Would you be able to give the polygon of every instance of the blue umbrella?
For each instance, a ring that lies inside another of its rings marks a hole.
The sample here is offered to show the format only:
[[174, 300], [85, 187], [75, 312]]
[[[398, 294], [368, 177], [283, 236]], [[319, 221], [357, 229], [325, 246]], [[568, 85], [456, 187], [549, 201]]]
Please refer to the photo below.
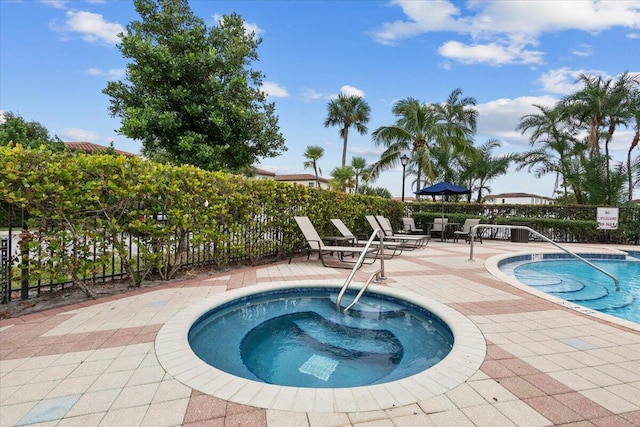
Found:
[[444, 220], [444, 195], [456, 195], [467, 194], [471, 193], [471, 190], [443, 181], [417, 191], [413, 194], [420, 195], [442, 195], [442, 217]]
[[418, 195], [454, 195], [467, 194], [471, 193], [471, 190], [446, 182], [440, 182], [433, 185], [422, 189], [415, 192], [414, 193]]

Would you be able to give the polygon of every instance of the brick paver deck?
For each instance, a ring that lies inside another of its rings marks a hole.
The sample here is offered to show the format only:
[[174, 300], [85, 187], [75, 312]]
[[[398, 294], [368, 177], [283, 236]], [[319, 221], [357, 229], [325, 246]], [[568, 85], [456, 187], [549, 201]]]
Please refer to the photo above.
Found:
[[[469, 244], [432, 241], [426, 248], [406, 253], [386, 262], [387, 286], [418, 294], [447, 305], [471, 320], [483, 334], [487, 350], [480, 368], [463, 383], [423, 401], [372, 411], [349, 412], [283, 411], [247, 405], [205, 394], [180, 382], [166, 372], [156, 356], [155, 338], [165, 323], [186, 308], [206, 298], [238, 288], [273, 282], [289, 282], [330, 279], [341, 284], [349, 271], [322, 267], [317, 259], [297, 258], [290, 265], [285, 262], [196, 278], [0, 322], [0, 426], [28, 425], [55, 426], [283, 426], [492, 426], [640, 426], [640, 325], [634, 326], [603, 316], [590, 316], [555, 303], [498, 279], [487, 271], [484, 260], [503, 254], [525, 251], [552, 251], [549, 245], [534, 243], [523, 244], [487, 241], [475, 247], [475, 261], [469, 262]], [[614, 246], [591, 246], [589, 250], [614, 251]], [[357, 400], [358, 390], [349, 395]]]

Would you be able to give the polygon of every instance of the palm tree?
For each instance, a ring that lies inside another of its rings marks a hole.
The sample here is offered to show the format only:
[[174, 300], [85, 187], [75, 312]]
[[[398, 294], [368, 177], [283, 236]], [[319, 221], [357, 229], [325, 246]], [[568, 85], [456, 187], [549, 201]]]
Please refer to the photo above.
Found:
[[395, 124], [390, 126], [381, 126], [372, 133], [372, 139], [376, 146], [384, 145], [386, 149], [382, 154], [380, 159], [371, 166], [372, 177], [377, 177], [382, 171], [397, 167], [400, 163], [400, 158], [403, 153], [410, 153], [409, 169], [412, 165], [416, 165], [416, 190], [421, 186], [423, 171], [429, 180], [433, 178], [433, 170], [429, 154], [435, 143], [438, 132], [442, 132], [438, 114], [436, 108], [432, 105], [421, 103], [416, 99], [410, 97], [396, 102], [392, 110], [397, 119]]
[[308, 160], [304, 162], [304, 169], [312, 168], [314, 171], [316, 179], [316, 187], [320, 189], [318, 170], [322, 176], [322, 171], [318, 167], [317, 162], [324, 154], [324, 149], [319, 146], [307, 146], [303, 156]]
[[337, 167], [332, 170], [331, 175], [333, 179], [331, 183], [331, 186], [336, 189], [346, 192], [348, 188], [352, 188], [354, 184], [353, 180], [355, 175], [354, 171], [351, 166], [346, 166], [342, 167]]
[[354, 172], [355, 184], [355, 193], [358, 193], [359, 185], [359, 181], [368, 182], [370, 175], [367, 166], [366, 159], [363, 157], [353, 157], [351, 160], [351, 166]]
[[[468, 157], [461, 159], [462, 172], [461, 177], [463, 181], [468, 182], [466, 187], [478, 192], [476, 202], [480, 204], [483, 200], [482, 195], [484, 191], [490, 192], [492, 190], [486, 185], [492, 180], [507, 173], [510, 163], [514, 160], [516, 156], [512, 154], [495, 157], [491, 153], [494, 148], [498, 148], [502, 145], [498, 140], [490, 139], [478, 148], [479, 154], [478, 158]], [[471, 194], [468, 194], [468, 201], [471, 201]]]
[[340, 135], [343, 139], [342, 167], [346, 166], [346, 158], [349, 128], [353, 125], [358, 133], [365, 135], [368, 131], [366, 125], [370, 119], [370, 108], [366, 101], [360, 96], [340, 94], [337, 99], [330, 101], [327, 106], [327, 117], [324, 122], [325, 127], [340, 125]]
[[[536, 166], [536, 176], [540, 177], [548, 173], [556, 173], [556, 182], [561, 181], [564, 188], [565, 202], [568, 203], [568, 188], [569, 182], [568, 178], [571, 168], [570, 159], [576, 141], [574, 127], [560, 104], [552, 108], [540, 105], [534, 105], [540, 113], [522, 116], [516, 129], [524, 134], [528, 131], [532, 131], [529, 139], [531, 146], [537, 143], [544, 144], [541, 148], [524, 153], [520, 156], [518, 170], [528, 167], [530, 172]], [[580, 192], [574, 187], [574, 192], [578, 198]]]
[[[629, 203], [631, 203], [633, 199], [633, 188], [635, 187], [633, 177], [632, 151], [638, 146], [640, 139], [640, 89], [637, 88], [631, 92], [629, 97], [630, 101], [629, 104], [632, 118], [631, 123], [635, 131], [630, 145], [627, 154], [626, 168], [627, 172], [628, 198]], [[638, 173], [640, 176], [640, 168], [638, 168]]]

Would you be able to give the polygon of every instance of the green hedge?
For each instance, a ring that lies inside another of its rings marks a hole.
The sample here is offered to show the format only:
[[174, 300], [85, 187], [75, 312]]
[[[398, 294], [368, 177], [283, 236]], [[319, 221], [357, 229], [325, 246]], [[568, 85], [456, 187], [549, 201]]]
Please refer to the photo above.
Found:
[[[233, 263], [253, 264], [268, 256], [286, 257], [304, 241], [292, 216], [308, 215], [321, 235], [337, 234], [330, 222], [330, 218], [341, 218], [357, 233], [370, 234], [371, 230], [363, 217], [368, 214], [383, 214], [399, 226], [403, 210], [402, 203], [373, 196], [352, 195], [267, 180], [258, 180], [217, 172], [208, 172], [194, 167], [159, 164], [136, 157], [55, 153], [45, 149], [29, 150], [19, 147], [0, 147], [0, 204], [25, 209], [29, 214], [30, 235], [21, 243], [33, 253], [30, 274], [40, 278], [70, 281], [82, 287], [86, 279], [115, 257], [121, 261], [133, 284], [138, 285], [152, 271], [169, 280], [187, 261], [189, 250], [197, 249], [208, 254], [210, 264], [219, 269]], [[138, 240], [135, 255], [125, 242], [125, 236], [133, 236]]]

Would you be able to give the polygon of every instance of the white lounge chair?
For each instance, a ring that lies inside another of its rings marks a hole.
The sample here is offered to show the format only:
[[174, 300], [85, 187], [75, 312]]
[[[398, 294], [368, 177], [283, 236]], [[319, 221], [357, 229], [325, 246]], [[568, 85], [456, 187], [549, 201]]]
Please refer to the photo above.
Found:
[[428, 235], [394, 234], [390, 222], [383, 216], [379, 216], [367, 215], [366, 218], [373, 230], [381, 228], [385, 235], [385, 240], [400, 241], [405, 243], [405, 248], [410, 250], [421, 247], [427, 244], [430, 238]]
[[[344, 254], [356, 255], [360, 255], [365, 251], [364, 247], [358, 246], [347, 246], [325, 245], [322, 239], [307, 216], [295, 216], [294, 218], [307, 241], [309, 249], [308, 256], [313, 252], [318, 252], [320, 260], [325, 267], [337, 267], [326, 264], [326, 263], [323, 255], [337, 253], [339, 261], [346, 262], [344, 259]], [[374, 262], [377, 257], [379, 249], [379, 245], [373, 245], [366, 250], [367, 256], [372, 256]]]
[[444, 218], [438, 217], [439, 218], [435, 218], [430, 230], [430, 234], [432, 237], [434, 233], [439, 234], [441, 240], [444, 240], [448, 222], [448, 218]]
[[[355, 245], [359, 246], [363, 246], [366, 242], [359, 241], [357, 237], [353, 234], [343, 221], [339, 219], [331, 219], [331, 221], [336, 228], [344, 237], [351, 238]], [[405, 243], [401, 241], [392, 241], [384, 240], [384, 245], [385, 249], [390, 249], [393, 251], [390, 253], [385, 252], [385, 255], [388, 255], [390, 257], [401, 254], [405, 246]]]

